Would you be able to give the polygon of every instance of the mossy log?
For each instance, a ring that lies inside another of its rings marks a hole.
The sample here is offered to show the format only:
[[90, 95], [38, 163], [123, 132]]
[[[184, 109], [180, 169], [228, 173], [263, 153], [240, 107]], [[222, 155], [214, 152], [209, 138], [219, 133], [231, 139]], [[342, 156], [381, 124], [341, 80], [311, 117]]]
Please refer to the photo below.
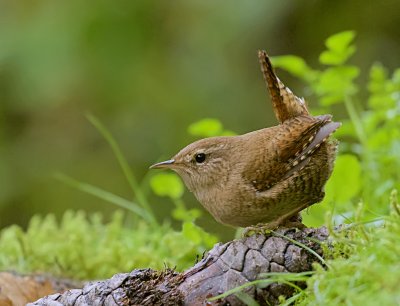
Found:
[[[269, 235], [255, 235], [221, 244], [217, 244], [193, 267], [182, 273], [169, 269], [162, 271], [156, 271], [149, 269], [134, 270], [130, 273], [117, 274], [107, 280], [90, 282], [81, 289], [74, 289], [47, 296], [29, 305], [42, 305], [55, 306], [68, 305], [72, 306], [95, 305], [119, 306], [124, 305], [246, 305], [234, 294], [215, 301], [209, 301], [210, 298], [251, 281], [259, 279], [261, 273], [276, 272], [303, 272], [312, 270], [312, 263], [320, 261], [311, 252], [292, 242], [297, 241], [323, 256], [320, 241], [325, 241], [328, 237], [328, 230], [324, 227], [315, 229], [307, 228], [302, 230], [294, 229], [280, 229]], [[262, 288], [252, 286], [245, 289], [246, 293], [261, 305], [269, 305], [278, 303], [279, 296], [290, 297], [293, 293], [293, 287], [283, 283], [274, 283]], [[304, 287], [306, 284], [297, 284]]]

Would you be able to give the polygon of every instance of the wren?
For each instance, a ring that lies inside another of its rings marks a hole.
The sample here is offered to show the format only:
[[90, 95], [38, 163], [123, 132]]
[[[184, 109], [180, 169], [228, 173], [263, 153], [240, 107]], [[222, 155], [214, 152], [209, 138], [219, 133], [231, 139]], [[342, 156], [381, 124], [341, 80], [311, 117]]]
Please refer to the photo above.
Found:
[[279, 122], [277, 126], [266, 128], [237, 136], [212, 137], [199, 140], [185, 147], [170, 160], [154, 164], [150, 168], [168, 168], [179, 174], [188, 188], [217, 221], [230, 226], [239, 227], [253, 226], [262, 223], [274, 228], [283, 224], [297, 216], [299, 212], [313, 204], [321, 201], [324, 196], [324, 186], [332, 172], [338, 143], [329, 137], [341, 124], [333, 121], [331, 115], [311, 116], [304, 100], [294, 95], [277, 77], [266, 52], [259, 51], [259, 58], [263, 74], [269, 90], [274, 112]]

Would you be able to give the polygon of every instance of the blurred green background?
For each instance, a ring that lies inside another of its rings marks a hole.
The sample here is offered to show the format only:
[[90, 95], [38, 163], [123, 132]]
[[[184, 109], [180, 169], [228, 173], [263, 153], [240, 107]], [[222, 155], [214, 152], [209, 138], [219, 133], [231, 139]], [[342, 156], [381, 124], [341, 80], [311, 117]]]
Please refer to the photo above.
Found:
[[[130, 190], [110, 148], [85, 117], [86, 112], [93, 113], [109, 128], [122, 148], [136, 176], [142, 178], [148, 175], [148, 166], [163, 158], [168, 158], [195, 139], [186, 132], [190, 123], [206, 117], [219, 118], [227, 129], [242, 133], [276, 124], [260, 71], [256, 51], [262, 47], [272, 55], [297, 54], [316, 67], [325, 38], [334, 33], [349, 29], [357, 31], [357, 55], [350, 60], [366, 72], [376, 59], [391, 69], [399, 66], [400, 42], [399, 19], [400, 1], [313, 1], [309, 0], [287, 1], [143, 1], [52, 1], [48, 0], [26, 1], [1, 1], [0, 5], [0, 228], [13, 223], [25, 226], [33, 214], [52, 212], [59, 216], [67, 209], [110, 212], [116, 210], [114, 206], [71, 188], [53, 178], [53, 172], [61, 172], [129, 198]], [[149, 196], [160, 220], [170, 214], [171, 204], [162, 198]], [[278, 71], [281, 78], [294, 92], [307, 98], [303, 85], [283, 71]], [[226, 227], [219, 225], [206, 214], [197, 222], [214, 230], [225, 231]], [[187, 191], [184, 198], [191, 207], [200, 206]], [[339, 106], [333, 115], [340, 118], [344, 112]], [[310, 106], [317, 106], [316, 101], [309, 100]]]

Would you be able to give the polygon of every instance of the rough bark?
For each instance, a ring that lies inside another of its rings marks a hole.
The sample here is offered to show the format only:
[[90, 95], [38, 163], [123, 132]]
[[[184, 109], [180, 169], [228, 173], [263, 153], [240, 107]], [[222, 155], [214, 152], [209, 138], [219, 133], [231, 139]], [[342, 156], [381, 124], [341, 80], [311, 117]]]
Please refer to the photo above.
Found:
[[[312, 270], [312, 263], [320, 261], [312, 253], [288, 240], [292, 239], [307, 246], [322, 256], [322, 251], [319, 241], [327, 240], [328, 234], [325, 227], [315, 229], [307, 228], [303, 230], [289, 229], [278, 229], [275, 234], [265, 235], [255, 235], [223, 244], [217, 244], [193, 267], [182, 273], [178, 273], [172, 270], [156, 271], [149, 269], [134, 270], [130, 273], [118, 274], [107, 280], [89, 283], [82, 289], [69, 290], [61, 294], [54, 294], [43, 298], [29, 305], [47, 305], [51, 306], [68, 305], [74, 306], [93, 305], [121, 306], [126, 305], [246, 305], [234, 295], [215, 301], [210, 302], [208, 299], [243, 284], [260, 278], [260, 273], [275, 272], [302, 272]], [[285, 284], [275, 283], [263, 288], [253, 286], [246, 288], [245, 292], [262, 305], [277, 304], [279, 296], [290, 297], [293, 293], [293, 289]], [[297, 284], [304, 287], [306, 284]], [[280, 237], [284, 234], [287, 238]]]

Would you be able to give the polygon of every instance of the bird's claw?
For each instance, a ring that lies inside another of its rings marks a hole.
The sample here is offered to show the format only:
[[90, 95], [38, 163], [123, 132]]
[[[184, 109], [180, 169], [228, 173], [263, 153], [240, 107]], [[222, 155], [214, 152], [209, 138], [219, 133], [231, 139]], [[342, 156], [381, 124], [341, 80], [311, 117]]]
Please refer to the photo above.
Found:
[[245, 228], [242, 233], [243, 238], [244, 237], [249, 237], [253, 235], [269, 235], [275, 230], [279, 228], [294, 228], [297, 230], [301, 230], [307, 227], [300, 221], [302, 220], [285, 220], [284, 222], [280, 223], [275, 222], [271, 223], [261, 223], [254, 226], [250, 226]]

